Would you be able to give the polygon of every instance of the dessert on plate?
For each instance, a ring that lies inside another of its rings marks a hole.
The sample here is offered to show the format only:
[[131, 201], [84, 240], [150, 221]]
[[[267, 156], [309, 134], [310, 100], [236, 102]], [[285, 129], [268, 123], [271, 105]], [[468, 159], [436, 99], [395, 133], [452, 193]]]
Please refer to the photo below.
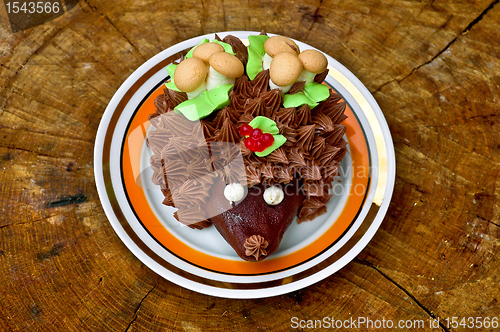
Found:
[[277, 249], [286, 230], [296, 216], [299, 222], [310, 220], [326, 212], [326, 204], [332, 196], [329, 192], [333, 180], [338, 173], [339, 163], [346, 154], [345, 127], [342, 123], [346, 104], [339, 95], [322, 84], [328, 73], [326, 56], [315, 50], [301, 50], [293, 40], [280, 36], [269, 36], [263, 33], [249, 36], [247, 46], [238, 38], [230, 35], [221, 40], [216, 34], [212, 40], [205, 39], [191, 50], [177, 63], [166, 67], [170, 76], [163, 93], [155, 99], [156, 112], [150, 115], [150, 122], [155, 128], [148, 133], [147, 143], [153, 154], [149, 161], [154, 172], [152, 182], [159, 186], [164, 196], [163, 204], [177, 208], [174, 216], [181, 223], [198, 230], [213, 225], [241, 258], [248, 261], [261, 261]]

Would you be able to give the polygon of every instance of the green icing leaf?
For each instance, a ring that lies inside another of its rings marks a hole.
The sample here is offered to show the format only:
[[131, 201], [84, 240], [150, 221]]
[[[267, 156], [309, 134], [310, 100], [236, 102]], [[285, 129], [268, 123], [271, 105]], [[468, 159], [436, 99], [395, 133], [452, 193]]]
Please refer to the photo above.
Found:
[[327, 99], [330, 93], [328, 86], [314, 82], [304, 85], [303, 92], [299, 92], [292, 95], [288, 94], [285, 94], [284, 99], [284, 108], [293, 107], [298, 107], [307, 104], [312, 108], [318, 105], [318, 103]]
[[171, 64], [166, 67], [166, 69], [170, 77], [173, 79], [174, 73], [178, 65], [179, 64]]
[[252, 47], [260, 56], [264, 56], [265, 52], [264, 45], [265, 41], [269, 38], [267, 35], [250, 35], [248, 39], [249, 39], [249, 47]]
[[291, 95], [289, 94], [285, 94], [284, 99], [283, 107], [285, 108], [292, 107], [298, 107], [305, 104], [309, 104], [311, 107], [311, 103], [316, 104], [311, 100], [302, 92], [299, 92]]
[[261, 152], [255, 152], [255, 154], [259, 157], [264, 157], [268, 155], [272, 152], [277, 149], [281, 146], [286, 142], [286, 138], [282, 135], [273, 135], [274, 139], [274, 140], [273, 144]]
[[229, 92], [233, 86], [232, 84], [225, 84], [207, 91], [204, 91], [194, 98], [186, 100], [175, 107], [175, 111], [182, 114], [191, 121], [195, 121], [203, 118], [209, 115], [215, 110], [219, 109], [225, 106], [229, 103]]
[[246, 67], [246, 71], [248, 76], [250, 80], [253, 80], [260, 71], [262, 71], [262, 56], [261, 56], [253, 49], [249, 47], [248, 48], [248, 58]]
[[214, 39], [212, 42], [220, 45], [224, 48], [225, 52], [229, 53], [233, 55], [235, 55], [235, 53], [233, 51], [232, 46], [224, 42]]
[[165, 84], [168, 89], [173, 90], [180, 92], [180, 91], [176, 86], [174, 82], [174, 74], [176, 67], [177, 69], [178, 64], [171, 64], [167, 66], [166, 69], [170, 77], [170, 81], [166, 83]]
[[286, 142], [286, 138], [282, 135], [278, 135], [279, 131], [275, 122], [267, 117], [262, 116], [258, 116], [252, 120], [249, 124], [252, 128], [256, 129], [257, 128], [261, 129], [263, 133], [269, 133], [273, 135], [274, 139], [273, 144], [265, 149], [264, 151], [260, 152], [255, 152], [256, 156], [263, 157], [269, 155], [273, 151], [280, 147]]
[[173, 90], [178, 92], [182, 92], [175, 86], [173, 79], [172, 80], [166, 83], [165, 84], [165, 85], [168, 89]]
[[250, 80], [253, 80], [260, 71], [262, 71], [262, 58], [265, 54], [264, 45], [265, 42], [269, 37], [265, 35], [250, 35], [248, 39], [249, 39], [249, 46], [247, 47], [248, 51], [248, 59], [246, 67], [246, 71], [248, 76]]
[[205, 38], [206, 39], [203, 39], [200, 43], [195, 46], [186, 54], [185, 59], [193, 57], [192, 56], [192, 54], [195, 48], [200, 45], [205, 43], [209, 42], [209, 40]]
[[275, 135], [279, 134], [279, 131], [275, 122], [272, 120], [266, 117], [262, 116], [258, 116], [252, 120], [249, 124], [253, 129], [257, 128], [261, 129], [263, 133], [269, 133], [273, 135]]
[[225, 106], [229, 103], [229, 92], [235, 84], [224, 84], [219, 86], [218, 86], [210, 90], [206, 91], [207, 98], [209, 99], [212, 105], [214, 105], [214, 110], [219, 109]]
[[316, 102], [324, 101], [325, 100], [329, 97], [330, 93], [328, 86], [314, 82], [307, 84], [304, 87], [304, 93], [310, 98]]

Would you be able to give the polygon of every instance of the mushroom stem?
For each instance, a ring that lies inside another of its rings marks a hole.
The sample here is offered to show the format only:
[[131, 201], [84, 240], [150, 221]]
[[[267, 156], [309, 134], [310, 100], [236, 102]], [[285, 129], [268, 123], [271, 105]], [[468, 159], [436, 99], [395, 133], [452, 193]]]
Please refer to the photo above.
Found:
[[206, 82], [206, 89], [209, 90], [218, 86], [225, 84], [234, 84], [236, 79], [225, 76], [218, 72], [213, 68], [209, 66], [208, 74]]
[[263, 63], [263, 70], [265, 70], [269, 69], [273, 58], [266, 53], [265, 53], [262, 59]]
[[192, 99], [199, 95], [202, 92], [206, 90], [207, 90], [206, 84], [204, 81], [198, 88], [193, 91], [189, 92], [186, 93], [188, 97], [188, 99]]
[[288, 92], [290, 90], [294, 83], [284, 86], [279, 86], [274, 83], [270, 78], [269, 81], [270, 89], [278, 89], [284, 94]]
[[308, 71], [305, 69], [303, 69], [301, 74], [299, 78], [297, 80], [298, 82], [303, 81], [305, 81], [306, 84], [312, 83], [316, 74], [313, 73]]

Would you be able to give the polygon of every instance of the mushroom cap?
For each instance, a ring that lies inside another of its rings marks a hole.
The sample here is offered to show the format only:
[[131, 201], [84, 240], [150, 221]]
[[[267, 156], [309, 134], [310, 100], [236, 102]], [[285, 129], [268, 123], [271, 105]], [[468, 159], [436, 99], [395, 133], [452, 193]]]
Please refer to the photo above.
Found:
[[296, 43], [292, 40], [286, 37], [280, 36], [272, 36], [265, 41], [264, 46], [265, 52], [270, 56], [274, 58], [277, 54], [284, 52], [295, 53], [297, 56], [300, 52], [299, 48]]
[[207, 73], [207, 68], [204, 62], [198, 58], [192, 57], [182, 61], [177, 67], [174, 73], [174, 83], [178, 89], [184, 92], [191, 92], [195, 90], [201, 86], [205, 80]]
[[224, 48], [219, 44], [212, 42], [207, 42], [209, 43], [204, 43], [197, 46], [193, 51], [193, 57], [199, 58], [200, 59], [207, 63], [209, 62], [209, 59], [212, 54], [219, 52], [224, 52]]
[[229, 53], [225, 52], [219, 52], [211, 55], [209, 62], [210, 65], [214, 70], [223, 75], [230, 78], [238, 78], [244, 74], [244, 68], [242, 62], [235, 56]]
[[283, 52], [277, 54], [273, 59], [270, 66], [270, 77], [273, 83], [279, 86], [286, 86], [293, 83], [298, 79], [301, 74], [303, 67], [302, 63], [296, 54], [287, 52]]
[[317, 74], [322, 73], [326, 69], [328, 65], [328, 61], [324, 54], [316, 50], [310, 49], [309, 50], [305, 50], [301, 52], [298, 56], [302, 63], [303, 63], [304, 69], [310, 72]]

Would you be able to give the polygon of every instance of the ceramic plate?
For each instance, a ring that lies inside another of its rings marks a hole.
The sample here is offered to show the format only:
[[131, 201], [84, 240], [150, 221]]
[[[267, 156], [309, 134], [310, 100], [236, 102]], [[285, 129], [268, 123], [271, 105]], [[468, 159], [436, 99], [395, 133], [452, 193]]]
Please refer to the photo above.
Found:
[[[295, 220], [286, 232], [279, 249], [264, 261], [254, 263], [241, 260], [213, 227], [198, 230], [183, 226], [172, 216], [176, 209], [162, 205], [163, 196], [159, 187], [151, 183], [152, 171], [148, 162], [151, 152], [144, 142], [149, 129], [148, 115], [154, 112], [154, 98], [163, 91], [164, 84], [169, 78], [165, 67], [205, 38], [214, 39], [214, 33], [185, 41], [169, 48], [149, 60], [133, 73], [118, 90], [110, 102], [102, 118], [96, 138], [94, 166], [97, 188], [104, 210], [116, 233], [137, 258], [161, 276], [179, 285], [204, 294], [232, 298], [259, 298], [283, 294], [306, 287], [329, 276], [350, 262], [368, 243], [380, 225], [387, 210], [393, 190], [395, 177], [395, 162], [393, 144], [387, 124], [379, 107], [369, 92], [357, 78], [336, 60], [327, 56], [329, 63], [329, 75], [324, 82], [341, 95], [348, 105], [345, 114], [349, 117], [345, 121], [348, 152], [341, 164], [339, 177], [333, 183], [332, 191], [334, 195], [327, 205], [327, 212], [311, 221], [298, 224]], [[221, 39], [229, 33], [246, 43], [249, 36], [258, 32], [218, 32]], [[313, 47], [296, 41], [302, 51]]]

